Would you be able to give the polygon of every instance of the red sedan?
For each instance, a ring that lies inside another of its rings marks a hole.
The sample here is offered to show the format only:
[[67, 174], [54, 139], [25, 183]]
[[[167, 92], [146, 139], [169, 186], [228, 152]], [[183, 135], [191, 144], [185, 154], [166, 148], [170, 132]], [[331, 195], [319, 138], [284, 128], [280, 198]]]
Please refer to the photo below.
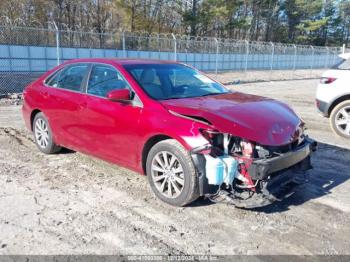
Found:
[[285, 104], [271, 99], [231, 91], [193, 68], [179, 63], [148, 60], [80, 59], [67, 62], [48, 72], [27, 87], [24, 92], [23, 115], [26, 125], [34, 134], [36, 144], [41, 151], [48, 154], [59, 152], [62, 147], [85, 153], [123, 166], [147, 175], [152, 189], [160, 199], [172, 205], [183, 206], [202, 196], [218, 201], [224, 200], [241, 207], [252, 207], [265, 205], [287, 195], [281, 193], [287, 184], [293, 185], [300, 180], [300, 174], [311, 168], [310, 155], [316, 144], [304, 135], [304, 124], [296, 114]]

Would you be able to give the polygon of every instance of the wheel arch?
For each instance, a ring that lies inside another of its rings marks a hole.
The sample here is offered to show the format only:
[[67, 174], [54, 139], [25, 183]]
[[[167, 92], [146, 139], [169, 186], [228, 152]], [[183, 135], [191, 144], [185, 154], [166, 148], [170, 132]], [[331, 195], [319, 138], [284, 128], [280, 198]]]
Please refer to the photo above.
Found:
[[38, 109], [34, 109], [31, 113], [30, 118], [30, 127], [32, 132], [33, 130], [33, 122], [35, 117], [38, 113], [42, 112], [42, 111]]
[[149, 137], [143, 147], [141, 155], [142, 170], [143, 174], [147, 175], [146, 174], [146, 167], [147, 157], [149, 152], [153, 146], [159, 142], [164, 140], [173, 139], [177, 141], [186, 149], [190, 148], [189, 147], [189, 145], [180, 137], [176, 137], [172, 135], [159, 133], [161, 134], [156, 134]]
[[343, 96], [339, 97], [333, 101], [330, 105], [328, 109], [328, 116], [330, 116], [332, 111], [333, 111], [333, 110], [338, 104], [343, 102], [347, 100], [350, 100], [350, 94], [345, 94], [347, 95], [341, 95]]
[[158, 135], [154, 135], [147, 140], [143, 147], [142, 152], [141, 159], [143, 175], [144, 173], [146, 176], [146, 163], [148, 154], [152, 147], [159, 142], [165, 140], [170, 139], [174, 139], [174, 138], [164, 134], [156, 134]]

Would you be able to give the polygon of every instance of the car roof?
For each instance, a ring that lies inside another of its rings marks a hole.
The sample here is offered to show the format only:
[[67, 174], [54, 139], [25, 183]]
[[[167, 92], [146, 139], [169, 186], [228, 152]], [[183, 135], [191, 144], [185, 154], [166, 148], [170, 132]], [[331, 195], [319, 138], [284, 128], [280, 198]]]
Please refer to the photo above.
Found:
[[347, 60], [348, 59], [350, 59], [350, 53], [342, 53], [344, 54], [340, 54], [339, 57], [340, 57]]
[[89, 62], [90, 63], [98, 63], [109, 62], [107, 63], [113, 62], [120, 65], [135, 64], [181, 64], [175, 61], [162, 60], [148, 59], [134, 59], [126, 58], [128, 59], [114, 58], [82, 58], [80, 59], [75, 59], [67, 61], [66, 63], [85, 63]]

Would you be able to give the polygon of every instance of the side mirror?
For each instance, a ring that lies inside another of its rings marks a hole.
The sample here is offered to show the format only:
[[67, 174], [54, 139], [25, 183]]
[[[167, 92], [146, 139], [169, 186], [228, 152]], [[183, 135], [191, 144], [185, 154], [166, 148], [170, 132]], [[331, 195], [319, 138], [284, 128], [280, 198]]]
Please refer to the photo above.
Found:
[[118, 102], [122, 102], [127, 103], [131, 101], [131, 94], [129, 89], [115, 89], [117, 90], [113, 90], [108, 93], [107, 94], [107, 99], [111, 101]]

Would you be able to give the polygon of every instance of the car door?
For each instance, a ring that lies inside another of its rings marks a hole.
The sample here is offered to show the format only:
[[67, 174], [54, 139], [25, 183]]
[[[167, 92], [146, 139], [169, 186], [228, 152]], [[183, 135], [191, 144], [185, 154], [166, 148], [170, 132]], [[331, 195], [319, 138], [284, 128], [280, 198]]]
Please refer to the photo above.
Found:
[[81, 114], [86, 105], [85, 96], [82, 92], [84, 84], [86, 80], [88, 70], [91, 65], [83, 63], [78, 63], [76, 64], [68, 65], [62, 69], [47, 82], [48, 87], [51, 87], [48, 93], [49, 106], [46, 113], [48, 117], [57, 143], [64, 146], [72, 149], [79, 150], [84, 147], [84, 143], [81, 138]]
[[[139, 124], [142, 111], [142, 104], [136, 94], [132, 91], [130, 86], [118, 70], [111, 65], [103, 64], [95, 64], [92, 69], [88, 80], [86, 90], [87, 104], [83, 118], [85, 130], [81, 135], [88, 144], [90, 153], [107, 160], [127, 166], [131, 166], [136, 160], [135, 148], [137, 148], [138, 138], [140, 133]], [[123, 103], [110, 101], [106, 97], [111, 90], [126, 88], [133, 93], [132, 103]]]

